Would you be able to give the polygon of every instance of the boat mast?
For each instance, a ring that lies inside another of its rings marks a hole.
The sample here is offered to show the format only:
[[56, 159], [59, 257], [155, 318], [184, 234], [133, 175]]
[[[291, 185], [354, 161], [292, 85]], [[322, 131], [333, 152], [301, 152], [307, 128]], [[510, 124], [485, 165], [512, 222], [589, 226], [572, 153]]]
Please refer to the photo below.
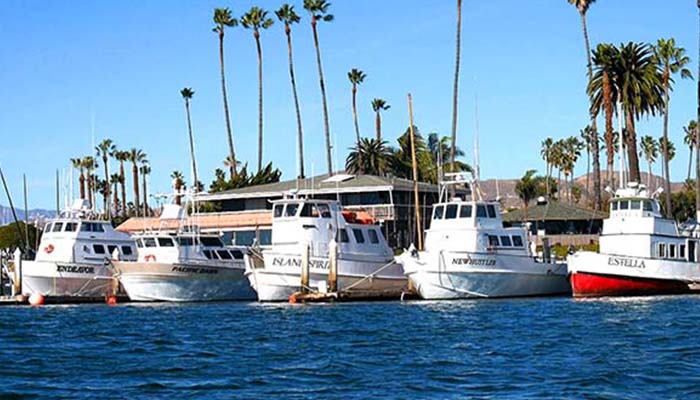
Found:
[[412, 101], [411, 94], [408, 93], [409, 123], [410, 138], [413, 179], [414, 201], [416, 223], [417, 231], [418, 249], [420, 252], [423, 248], [422, 239], [422, 234], [420, 214], [420, 208], [418, 189], [418, 180], [416, 156], [415, 145], [414, 132], [412, 114]]
[[[474, 147], [474, 174], [475, 182], [473, 190], [477, 192], [477, 194], [479, 201], [483, 200], [481, 195], [480, 184], [480, 172], [479, 149], [479, 120], [478, 97], [478, 90], [475, 94], [475, 124]], [[472, 192], [472, 197], [474, 196]]]
[[623, 189], [626, 185], [625, 178], [624, 153], [624, 144], [623, 146], [624, 139], [622, 123], [622, 118], [621, 114], [622, 112], [621, 103], [619, 100], [617, 103], [618, 129], [619, 134], [618, 145], [619, 158], [618, 156], [619, 163], [619, 187]]

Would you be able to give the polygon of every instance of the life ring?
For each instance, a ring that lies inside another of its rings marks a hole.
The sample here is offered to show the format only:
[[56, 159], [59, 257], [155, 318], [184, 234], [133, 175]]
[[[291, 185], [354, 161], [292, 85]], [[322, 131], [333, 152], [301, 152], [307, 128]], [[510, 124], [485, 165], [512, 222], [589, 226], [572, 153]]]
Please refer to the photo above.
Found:
[[54, 250], [55, 249], [53, 245], [51, 243], [44, 248], [44, 250], [47, 254], [51, 254]]
[[148, 254], [150, 255], [146, 255], [144, 258], [146, 262], [156, 262], [156, 256], [152, 254]]

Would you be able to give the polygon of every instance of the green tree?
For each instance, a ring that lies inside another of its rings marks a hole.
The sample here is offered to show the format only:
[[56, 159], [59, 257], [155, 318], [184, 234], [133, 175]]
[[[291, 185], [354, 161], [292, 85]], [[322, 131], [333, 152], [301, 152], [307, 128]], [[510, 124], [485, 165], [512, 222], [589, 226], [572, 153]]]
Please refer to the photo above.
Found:
[[354, 120], [354, 124], [356, 136], [356, 145], [360, 145], [360, 134], [358, 122], [356, 102], [357, 92], [357, 87], [363, 82], [366, 77], [365, 73], [359, 69], [353, 68], [348, 73], [348, 78], [351, 84], [352, 101], [352, 105]]
[[[431, 133], [428, 135], [427, 148], [431, 156], [431, 161], [430, 170], [424, 172], [424, 175], [429, 176], [430, 181], [437, 183], [441, 177], [437, 174], [443, 174], [450, 171], [451, 167], [451, 155], [453, 151], [450, 137], [446, 136], [441, 137], [436, 133]], [[456, 158], [454, 165], [456, 171], [462, 172], [475, 173], [471, 166]], [[454, 152], [455, 156], [460, 158], [465, 155], [464, 151], [458, 147], [455, 147]], [[442, 165], [442, 172], [438, 167]]]
[[193, 174], [194, 182], [198, 182], [198, 175], [197, 171], [195, 151], [194, 146], [194, 140], [191, 121], [190, 102], [195, 92], [190, 88], [184, 87], [180, 92], [181, 95], [185, 102], [186, 115], [187, 119], [189, 138], [190, 154], [192, 170]]
[[537, 197], [537, 182], [534, 178], [536, 171], [532, 169], [527, 171], [526, 171], [522, 178], [517, 182], [515, 187], [515, 191], [519, 198], [522, 202], [524, 207], [524, 212], [525, 220], [529, 219], [528, 218], [528, 208], [530, 201]]
[[371, 104], [376, 116], [375, 118], [376, 136], [377, 141], [382, 141], [381, 124], [382, 126], [381, 119], [381, 111], [389, 110], [390, 106], [385, 100], [378, 98], [373, 99]]
[[545, 178], [546, 193], [550, 193], [549, 188], [550, 179], [552, 172], [552, 149], [554, 145], [554, 141], [551, 137], [547, 137], [546, 139], [542, 141], [540, 153], [542, 157], [546, 164]]
[[144, 160], [139, 170], [141, 174], [143, 191], [143, 216], [149, 216], [150, 210], [148, 203], [148, 192], [147, 179], [151, 172], [151, 168], [147, 160]]
[[180, 171], [176, 170], [171, 173], [170, 177], [173, 181], [174, 197], [175, 204], [181, 205], [182, 190], [185, 186], [185, 180], [183, 175]]
[[356, 174], [366, 174], [382, 176], [386, 174], [390, 169], [392, 158], [392, 154], [391, 150], [384, 141], [377, 141], [376, 139], [362, 138], [351, 150], [346, 160], [345, 168], [349, 173]]
[[120, 165], [119, 170], [121, 193], [121, 201], [122, 215], [125, 216], [127, 215], [126, 187], [126, 180], [124, 164], [125, 162], [129, 161], [130, 152], [119, 150], [115, 152], [114, 158], [118, 161]]
[[79, 158], [71, 158], [72, 167], [79, 170], [79, 182], [80, 200], [85, 199], [85, 181], [84, 170], [83, 159]]
[[111, 139], [103, 139], [96, 147], [97, 157], [101, 157], [103, 162], [105, 182], [105, 188], [104, 207], [105, 213], [108, 217], [110, 215], [109, 202], [110, 191], [109, 172], [109, 164], [108, 160], [111, 155], [116, 149], [116, 147]]
[[614, 156], [616, 149], [613, 145], [613, 115], [615, 111], [614, 104], [619, 100], [617, 88], [613, 83], [613, 78], [619, 70], [619, 51], [614, 45], [610, 44], [600, 43], [593, 52], [593, 62], [595, 65], [595, 73], [589, 83], [588, 92], [591, 99], [591, 113], [596, 116], [602, 111], [604, 112], [605, 126], [604, 142], [606, 146], [607, 152], [606, 185], [613, 185]]
[[658, 156], [659, 147], [659, 143], [656, 142], [652, 136], [646, 135], [641, 138], [641, 153], [647, 161], [648, 166], [648, 170], [647, 187], [650, 188], [652, 173], [652, 165]]
[[694, 149], [698, 149], [697, 140], [697, 135], [696, 131], [697, 127], [697, 124], [695, 120], [691, 120], [687, 126], [683, 128], [685, 134], [684, 139], [684, 143], [688, 146], [689, 150], [689, 158], [687, 176], [687, 180], [691, 180], [691, 174], [693, 153]]
[[119, 185], [122, 181], [122, 177], [117, 173], [113, 173], [110, 177], [110, 182], [113, 186], [112, 195], [112, 201], [114, 209], [114, 213], [113, 214], [115, 217], [119, 215], [119, 200], [118, 195], [119, 189], [118, 191]]
[[94, 157], [90, 156], [83, 157], [83, 167], [85, 168], [86, 174], [87, 187], [88, 195], [88, 201], [91, 209], [95, 207], [94, 198], [94, 190], [93, 183], [94, 181], [92, 171], [99, 167]]
[[[235, 161], [236, 159], [235, 155], [234, 142], [231, 127], [226, 89], [224, 61], [224, 33], [226, 27], [233, 27], [237, 26], [238, 22], [235, 18], [232, 18], [230, 9], [226, 8], [216, 8], [214, 11], [213, 21], [215, 25], [212, 31], [218, 34], [219, 42], [220, 79], [221, 81], [223, 101], [229, 151], [229, 156]], [[232, 177], [236, 174], [236, 161], [230, 167], [230, 173]]]
[[139, 149], [135, 148], [130, 148], [129, 153], [128, 159], [132, 164], [132, 177], [134, 196], [134, 209], [138, 218], [139, 214], [140, 206], [139, 179], [139, 169], [142, 163], [146, 162], [147, 157], [146, 153]]

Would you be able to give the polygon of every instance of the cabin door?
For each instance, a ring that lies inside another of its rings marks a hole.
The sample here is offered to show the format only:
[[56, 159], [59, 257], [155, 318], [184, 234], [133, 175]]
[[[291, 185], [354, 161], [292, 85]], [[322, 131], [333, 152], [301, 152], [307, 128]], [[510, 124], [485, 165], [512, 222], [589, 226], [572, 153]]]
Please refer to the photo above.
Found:
[[696, 256], [697, 247], [697, 243], [695, 240], [691, 240], [689, 241], [688, 242], [688, 253], [689, 261], [692, 262], [696, 262], [697, 257]]

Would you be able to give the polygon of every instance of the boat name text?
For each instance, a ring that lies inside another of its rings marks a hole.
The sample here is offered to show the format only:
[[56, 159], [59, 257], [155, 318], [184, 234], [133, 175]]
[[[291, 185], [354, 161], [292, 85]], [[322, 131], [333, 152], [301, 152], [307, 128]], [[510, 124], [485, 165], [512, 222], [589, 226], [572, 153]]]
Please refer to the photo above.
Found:
[[87, 266], [65, 265], [57, 265], [57, 272], [85, 274], [94, 274], [94, 267]]
[[[272, 266], [289, 267], [287, 266], [296, 267], [301, 267], [301, 258], [296, 258], [274, 257], [272, 261]], [[309, 260], [309, 269], [329, 269], [329, 261], [325, 260]]]
[[461, 265], [482, 266], [496, 266], [496, 259], [486, 259], [466, 257], [464, 258], [453, 258], [452, 263], [454, 265]]
[[198, 267], [173, 266], [171, 270], [171, 272], [193, 273], [196, 274], [217, 274], [218, 270], [210, 268]]
[[618, 257], [608, 257], [608, 265], [615, 266], [619, 266], [633, 268], [645, 268], [645, 264], [643, 260], [626, 258]]

